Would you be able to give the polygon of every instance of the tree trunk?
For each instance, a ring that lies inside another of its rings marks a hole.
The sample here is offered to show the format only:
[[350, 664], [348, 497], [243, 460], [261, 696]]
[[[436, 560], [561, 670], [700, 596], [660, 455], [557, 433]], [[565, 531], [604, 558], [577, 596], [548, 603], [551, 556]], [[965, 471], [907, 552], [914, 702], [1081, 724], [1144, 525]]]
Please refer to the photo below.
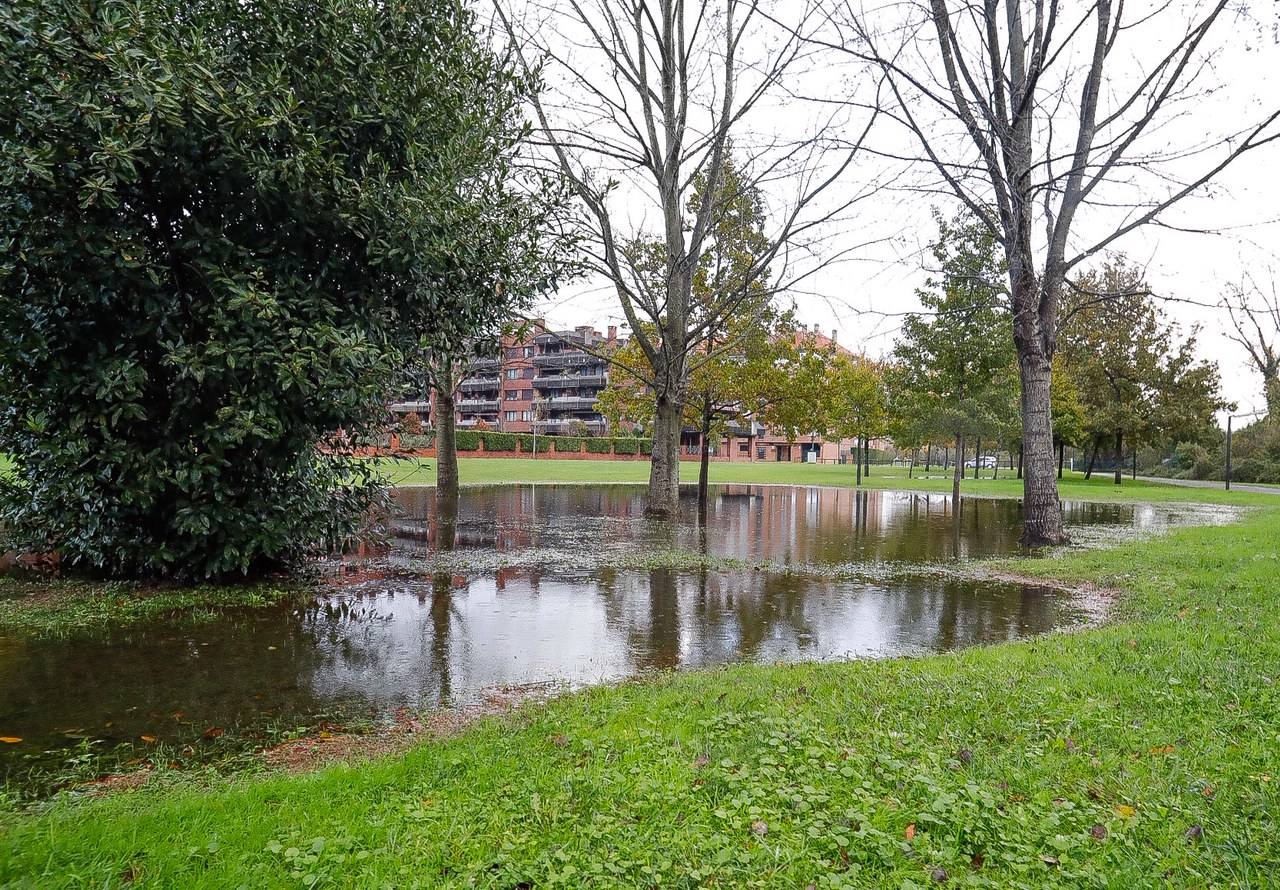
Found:
[[[1020, 443], [1017, 461], [1017, 479], [1023, 479], [1023, 466], [1024, 454], [1023, 447]], [[1059, 479], [1061, 474], [1059, 473]]]
[[1027, 546], [1056, 545], [1066, 543], [1054, 469], [1052, 419], [1050, 402], [1051, 362], [1043, 353], [1029, 353], [1019, 338], [1019, 363], [1021, 382], [1021, 406], [1024, 440], [1024, 494], [1023, 503], [1024, 525], [1022, 541]]
[[931, 472], [932, 452], [932, 446], [930, 443], [926, 448], [926, 473]]
[[1084, 478], [1088, 481], [1091, 477], [1096, 459], [1101, 446], [1102, 438], [1103, 437], [1099, 436], [1094, 439], [1093, 448], [1088, 461]]
[[909, 470], [908, 477], [910, 480], [913, 476], [913, 473], [915, 461], [915, 453], [913, 452], [909, 460]]
[[1065, 442], [1058, 442], [1058, 455], [1057, 478], [1060, 479], [1062, 478], [1065, 455]]
[[1132, 454], [1132, 469], [1131, 478], [1136, 481], [1137, 473], [1137, 469], [1138, 455], [1137, 448], [1135, 447]]
[[856, 485], [860, 487], [862, 479], [862, 466], [861, 445], [860, 438], [855, 438], [854, 444], [853, 455], [855, 459], [856, 469]]
[[976, 481], [979, 477], [979, 473], [981, 461], [981, 438], [977, 436], [975, 443], [975, 464], [973, 477]]
[[1115, 440], [1116, 460], [1114, 472], [1114, 485], [1122, 485], [1123, 461], [1123, 431], [1117, 430], [1115, 434]]
[[458, 496], [459, 478], [456, 445], [456, 412], [454, 393], [437, 387], [435, 396], [437, 418], [436, 427], [437, 464], [437, 498], [451, 498], [456, 501]]
[[964, 438], [962, 434], [957, 433], [955, 438], [956, 456], [956, 460], [954, 465], [953, 482], [953, 500], [957, 505], [959, 502], [961, 482], [963, 477], [964, 451]]
[[999, 463], [998, 457], [998, 453], [997, 453], [995, 462], [993, 466], [993, 481], [998, 479]]
[[661, 394], [656, 398], [654, 430], [646, 515], [655, 518], [673, 520], [678, 516], [680, 455], [679, 450], [682, 414], [682, 405], [667, 394]]
[[864, 469], [864, 476], [870, 478], [870, 442], [869, 437], [863, 436], [863, 443]]
[[700, 520], [706, 520], [708, 502], [708, 486], [710, 447], [709, 440], [712, 418], [711, 400], [709, 395], [705, 395], [703, 405], [701, 435], [701, 448], [698, 487], [698, 512]]

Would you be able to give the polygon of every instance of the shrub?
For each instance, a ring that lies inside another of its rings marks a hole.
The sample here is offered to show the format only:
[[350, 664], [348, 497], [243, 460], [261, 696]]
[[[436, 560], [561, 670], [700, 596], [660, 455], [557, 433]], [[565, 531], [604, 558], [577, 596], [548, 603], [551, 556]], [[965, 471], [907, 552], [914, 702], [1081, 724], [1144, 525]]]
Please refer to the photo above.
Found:
[[634, 438], [613, 438], [614, 453], [622, 455], [633, 455], [639, 453], [639, 448], [641, 440]]
[[1232, 472], [1233, 481], [1249, 483], [1280, 483], [1280, 465], [1262, 458], [1252, 457], [1233, 463]]
[[470, 452], [479, 450], [481, 439], [481, 433], [474, 430], [456, 430], [455, 435], [456, 450]]
[[579, 453], [582, 448], [582, 438], [578, 437], [562, 436], [549, 437], [554, 444], [554, 451], [558, 453]]
[[[418, 268], [458, 278], [452, 244], [437, 251], [439, 219], [461, 217], [459, 183], [481, 179], [488, 144], [501, 165], [510, 152], [485, 115], [508, 107], [500, 73], [464, 6], [411, 0], [390, 5], [344, 0], [318, 4], [151, 0], [107, 4], [65, 0], [7, 0], [0, 11], [0, 370], [0, 451], [13, 457], [14, 472], [0, 487], [0, 518], [11, 541], [28, 550], [58, 550], [64, 566], [124, 576], [205, 578], [262, 571], [291, 563], [358, 533], [382, 490], [371, 464], [342, 454], [385, 421], [386, 382], [397, 372], [389, 349], [397, 317], [419, 302]], [[471, 295], [431, 304], [443, 327], [464, 325], [497, 297], [470, 284]], [[444, 163], [438, 148], [456, 146], [470, 165]]]
[[507, 452], [515, 451], [516, 447], [516, 434], [497, 432], [485, 432], [480, 435], [486, 451]]
[[595, 454], [607, 454], [611, 453], [613, 443], [613, 439], [598, 437], [585, 438], [587, 452]]
[[640, 439], [638, 445], [639, 453], [645, 455], [652, 455], [652, 439]]
[[416, 435], [402, 435], [400, 438], [400, 447], [402, 450], [411, 451], [423, 450], [431, 447], [434, 436], [430, 433]]
[[520, 450], [524, 453], [532, 453], [534, 444], [534, 436], [531, 434], [519, 433], [521, 434], [515, 434], [515, 438], [519, 446]]
[[415, 412], [410, 412], [401, 417], [400, 427], [402, 435], [413, 436], [420, 436], [423, 431], [423, 425], [420, 416]]

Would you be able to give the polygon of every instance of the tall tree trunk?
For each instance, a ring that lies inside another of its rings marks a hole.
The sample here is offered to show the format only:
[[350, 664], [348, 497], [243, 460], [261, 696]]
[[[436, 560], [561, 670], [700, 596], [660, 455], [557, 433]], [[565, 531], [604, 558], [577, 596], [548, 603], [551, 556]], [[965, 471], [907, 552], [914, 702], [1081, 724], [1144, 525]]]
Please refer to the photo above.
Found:
[[1092, 451], [1089, 457], [1084, 478], [1088, 481], [1091, 477], [1097, 457], [1101, 447], [1102, 439], [1102, 435], [1095, 437]]
[[458, 499], [459, 478], [456, 444], [456, 409], [454, 392], [438, 386], [435, 391], [435, 400], [437, 416], [436, 427], [437, 467], [437, 499]]
[[863, 439], [864, 475], [869, 478], [870, 476], [870, 438], [864, 435]]
[[1114, 474], [1114, 481], [1115, 485], [1122, 485], [1123, 463], [1123, 431], [1117, 430], [1115, 434], [1115, 440], [1116, 460]]
[[976, 481], [979, 477], [979, 473], [981, 461], [981, 438], [977, 436], [975, 443], [975, 449], [974, 458], [975, 464], [973, 477]]
[[930, 444], [926, 446], [926, 473], [931, 472], [932, 452], [932, 445]]
[[1058, 444], [1058, 455], [1057, 478], [1062, 479], [1065, 455], [1065, 442], [1060, 441]]
[[913, 476], [914, 467], [916, 460], [916, 455], [914, 451], [913, 451], [909, 459], [909, 470], [908, 477], [910, 480]]
[[995, 462], [993, 466], [993, 475], [992, 479], [994, 480], [998, 479], [999, 464], [998, 453], [997, 453]]
[[953, 500], [958, 506], [960, 494], [961, 482], [963, 477], [964, 467], [964, 438], [962, 434], [957, 433], [955, 438], [956, 460], [954, 465], [953, 482]]
[[856, 485], [860, 487], [862, 479], [862, 465], [861, 442], [860, 437], [855, 439], [854, 444], [853, 455], [855, 459], [856, 471]]
[[680, 437], [682, 422], [682, 405], [668, 394], [659, 394], [656, 400], [654, 430], [646, 515], [655, 518], [673, 520], [678, 517], [680, 453]]
[[1024, 436], [1024, 491], [1023, 504], [1024, 526], [1021, 542], [1029, 546], [1057, 545], [1066, 542], [1054, 469], [1052, 418], [1050, 405], [1051, 363], [1043, 350], [1030, 350], [1024, 347], [1025, 336], [1018, 336], [1019, 365], [1021, 381], [1021, 408]]
[[[1022, 480], [1023, 474], [1023, 466], [1024, 454], [1023, 447], [1020, 443], [1017, 461], [1017, 478]], [[1060, 479], [1060, 472], [1059, 477]]]
[[709, 438], [712, 420], [712, 409], [710, 393], [704, 395], [703, 404], [701, 434], [701, 446], [698, 488], [698, 512], [700, 520], [705, 521], [708, 504], [708, 485], [710, 450]]

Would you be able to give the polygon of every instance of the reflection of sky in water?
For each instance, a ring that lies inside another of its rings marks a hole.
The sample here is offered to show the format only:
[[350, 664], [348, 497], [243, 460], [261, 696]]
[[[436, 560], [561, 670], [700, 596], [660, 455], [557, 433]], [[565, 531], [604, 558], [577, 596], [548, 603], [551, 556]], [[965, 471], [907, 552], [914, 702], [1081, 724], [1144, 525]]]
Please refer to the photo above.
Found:
[[[904, 574], [889, 566], [1016, 552], [1020, 505], [1015, 501], [965, 500], [958, 524], [947, 496], [756, 486], [717, 487], [705, 534], [689, 519], [673, 525], [643, 519], [643, 489], [632, 486], [508, 486], [464, 491], [455, 523], [437, 523], [431, 490], [404, 491], [393, 551], [362, 564], [367, 573], [304, 606], [236, 611], [199, 623], [160, 622], [67, 639], [0, 638], [0, 734], [21, 736], [35, 745], [66, 744], [68, 733], [116, 742], [151, 734], [170, 741], [191, 741], [209, 726], [256, 726], [314, 715], [468, 702], [495, 685], [561, 681], [580, 685], [658, 669], [753, 661], [848, 658], [939, 650], [1042, 633], [1087, 616], [1094, 604], [1037, 588], [951, 577], [940, 572]], [[796, 572], [611, 568], [622, 555], [705, 549], [708, 554], [794, 566], [882, 566], [857, 581]], [[1068, 521], [1107, 534], [1157, 528], [1194, 508], [1067, 504]], [[458, 566], [437, 574], [378, 573], [419, 561], [453, 538]], [[12, 765], [30, 749], [7, 745], [0, 762]], [[502, 565], [485, 560], [502, 553], [516, 556]]]

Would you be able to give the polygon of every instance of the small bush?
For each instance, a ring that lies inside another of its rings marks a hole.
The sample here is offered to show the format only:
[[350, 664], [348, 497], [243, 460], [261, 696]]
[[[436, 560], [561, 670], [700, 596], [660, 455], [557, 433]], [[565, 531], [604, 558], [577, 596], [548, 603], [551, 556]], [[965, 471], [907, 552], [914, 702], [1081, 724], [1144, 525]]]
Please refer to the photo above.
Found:
[[423, 450], [431, 447], [434, 437], [430, 432], [425, 434], [411, 435], [400, 435], [400, 448], [403, 450], [412, 451]]
[[470, 452], [479, 450], [481, 439], [481, 433], [473, 430], [457, 430], [455, 433], [456, 450]]
[[592, 437], [585, 440], [587, 452], [594, 454], [607, 454], [611, 453], [614, 440], [607, 438]]
[[582, 448], [582, 438], [578, 437], [564, 436], [559, 436], [555, 437], [549, 437], [554, 444], [554, 450], [558, 453], [579, 453]]
[[486, 451], [506, 452], [515, 451], [516, 447], [516, 434], [496, 432], [483, 432], [481, 437]]
[[639, 453], [645, 455], [651, 455], [653, 445], [652, 440], [646, 439], [640, 440], [638, 445]]
[[640, 444], [641, 440], [634, 438], [613, 438], [614, 453], [622, 455], [632, 455], [640, 453]]
[[400, 426], [403, 435], [414, 436], [420, 436], [423, 432], [423, 425], [420, 416], [415, 412], [409, 412], [402, 417]]
[[1252, 457], [1233, 463], [1232, 472], [1233, 481], [1249, 483], [1280, 483], [1280, 465], [1266, 460], [1262, 458]]
[[533, 452], [534, 435], [521, 433], [514, 436], [522, 453], [529, 453]]

